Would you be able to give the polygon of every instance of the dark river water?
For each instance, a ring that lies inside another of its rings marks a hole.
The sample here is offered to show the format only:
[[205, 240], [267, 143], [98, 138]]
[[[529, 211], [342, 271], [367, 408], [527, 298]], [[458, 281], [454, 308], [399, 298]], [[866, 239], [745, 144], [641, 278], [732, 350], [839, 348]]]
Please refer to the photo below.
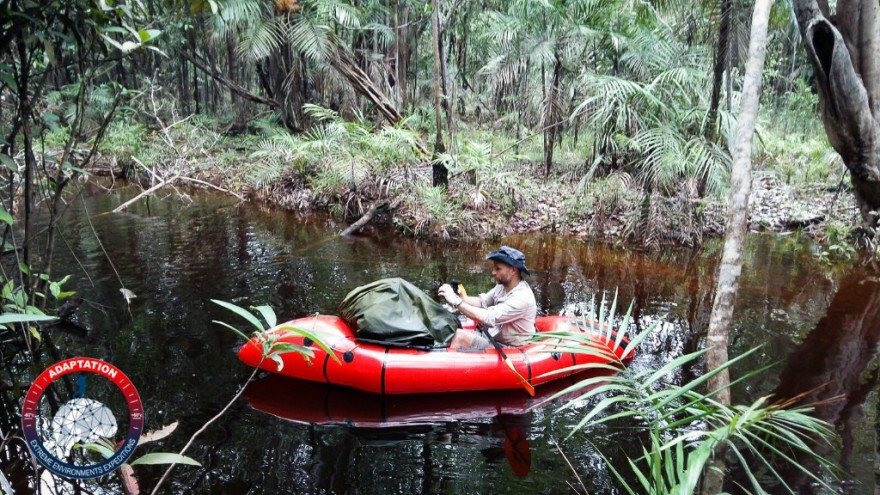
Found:
[[[91, 185], [80, 198], [70, 201], [56, 255], [55, 278], [72, 274], [67, 286], [86, 299], [74, 320], [84, 330], [54, 329], [50, 334], [64, 358], [83, 354], [111, 362], [131, 377], [143, 400], [148, 431], [178, 420], [180, 427], [168, 439], [139, 448], [135, 457], [147, 451], [177, 451], [199, 427], [224, 407], [251, 372], [235, 358], [239, 337], [211, 320], [239, 323], [232, 314], [209, 301], [216, 298], [242, 305], [270, 304], [282, 320], [318, 313], [332, 313], [348, 291], [383, 277], [401, 276], [433, 294], [442, 281], [457, 277], [474, 293], [490, 289], [489, 267], [482, 257], [502, 242], [524, 250], [541, 314], [574, 313], [601, 291], [618, 292], [621, 306], [635, 301], [633, 331], [661, 318], [664, 322], [644, 344], [632, 366], [654, 367], [703, 346], [721, 244], [715, 241], [700, 251], [670, 249], [652, 253], [542, 234], [471, 243], [414, 241], [372, 229], [351, 240], [334, 237], [345, 225], [322, 216], [303, 217], [218, 196], [198, 195], [190, 202], [171, 196], [143, 201], [118, 214], [106, 213], [133, 195], [133, 190], [106, 191]], [[557, 413], [558, 405], [533, 409], [523, 392], [388, 398], [275, 378], [261, 379], [195, 442], [189, 452], [203, 467], [177, 466], [166, 493], [233, 494], [317, 493], [360, 494], [619, 493], [599, 451], [626, 471], [620, 448], [637, 444], [639, 436], [625, 430], [598, 427], [565, 439], [586, 410], [580, 407]], [[880, 337], [880, 293], [877, 274], [864, 268], [830, 267], [818, 261], [813, 244], [796, 236], [752, 235], [749, 239], [732, 333], [732, 356], [761, 345], [733, 374], [771, 365], [765, 373], [734, 388], [734, 400], [743, 403], [777, 391], [792, 395], [806, 391], [811, 402], [841, 396], [819, 407], [818, 413], [841, 433], [840, 443], [817, 452], [840, 459], [847, 473], [841, 491], [856, 494], [874, 494], [877, 432], [877, 342]], [[161, 466], [136, 466], [142, 490], [152, 489], [165, 467]], [[120, 493], [116, 477], [87, 483], [90, 491]], [[682, 383], [702, 373], [701, 369], [682, 369], [670, 378]], [[27, 387], [34, 371], [21, 366], [19, 379]], [[15, 480], [16, 462], [6, 459], [3, 472]], [[128, 305], [120, 291], [124, 288], [137, 295]]]

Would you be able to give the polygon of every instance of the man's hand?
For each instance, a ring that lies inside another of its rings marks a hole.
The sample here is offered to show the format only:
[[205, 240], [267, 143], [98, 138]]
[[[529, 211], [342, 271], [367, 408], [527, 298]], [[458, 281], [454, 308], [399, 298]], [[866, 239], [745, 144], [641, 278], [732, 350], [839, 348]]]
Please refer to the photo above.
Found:
[[449, 284], [443, 284], [438, 290], [438, 294], [446, 300], [446, 302], [453, 306], [460, 304], [461, 298], [455, 294], [452, 288]]

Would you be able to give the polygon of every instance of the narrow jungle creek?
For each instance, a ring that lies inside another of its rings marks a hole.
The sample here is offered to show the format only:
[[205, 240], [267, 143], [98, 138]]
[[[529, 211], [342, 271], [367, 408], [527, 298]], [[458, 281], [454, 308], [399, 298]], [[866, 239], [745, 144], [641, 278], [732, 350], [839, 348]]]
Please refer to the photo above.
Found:
[[[704, 344], [721, 241], [715, 240], [699, 251], [669, 248], [653, 253], [541, 234], [478, 242], [432, 242], [403, 239], [392, 232], [370, 229], [352, 239], [335, 236], [345, 225], [323, 215], [304, 217], [216, 195], [197, 194], [190, 203], [173, 196], [139, 202], [122, 213], [107, 213], [139, 192], [133, 188], [88, 188], [68, 206], [53, 270], [54, 277], [73, 275], [65, 286], [86, 300], [73, 320], [79, 328], [55, 328], [49, 332], [62, 356], [42, 355], [42, 365], [77, 355], [100, 358], [123, 370], [137, 387], [144, 405], [147, 431], [179, 420], [177, 432], [144, 451], [178, 451], [201, 425], [219, 411], [245, 381], [250, 371], [235, 358], [241, 339], [212, 320], [244, 325], [231, 313], [210, 302], [214, 298], [242, 305], [271, 304], [281, 320], [334, 311], [348, 291], [383, 277], [401, 276], [432, 294], [446, 279], [459, 278], [472, 294], [491, 288], [484, 254], [503, 242], [525, 251], [540, 314], [577, 314], [596, 295], [617, 291], [621, 307], [634, 301], [632, 331], [663, 320], [655, 334], [643, 344], [631, 366], [657, 367]], [[177, 466], [165, 492], [245, 494], [306, 493], [362, 494], [569, 493], [582, 482], [590, 494], [618, 493], [599, 451], [623, 469], [625, 456], [639, 452], [639, 436], [625, 428], [589, 428], [565, 440], [587, 406], [557, 412], [558, 404], [535, 409], [523, 392], [385, 398], [274, 377], [261, 378], [188, 452], [203, 467]], [[807, 402], [821, 402], [816, 414], [836, 427], [841, 443], [818, 452], [838, 458], [845, 472], [841, 493], [875, 494], [875, 462], [878, 438], [877, 343], [880, 338], [880, 278], [868, 269], [821, 264], [812, 243], [796, 235], [750, 235], [730, 342], [732, 357], [760, 345], [760, 349], [734, 369], [736, 375], [769, 365], [761, 375], [735, 386], [734, 402], [747, 403], [770, 393], [807, 394]], [[14, 391], [26, 388], [38, 372], [6, 345], [4, 378]], [[134, 469], [145, 493], [157, 482], [165, 466], [138, 466]], [[506, 437], [513, 428], [524, 434], [529, 460], [512, 457]], [[104, 477], [84, 484], [91, 493], [122, 493], [116, 477]], [[4, 430], [15, 422], [22, 403], [4, 406]], [[1, 459], [5, 473], [24, 473], [22, 458]], [[682, 369], [669, 379], [684, 383], [703, 372], [698, 369]], [[816, 489], [804, 478], [801, 494]], [[136, 294], [128, 304], [119, 289]], [[538, 390], [539, 397], [554, 390]]]

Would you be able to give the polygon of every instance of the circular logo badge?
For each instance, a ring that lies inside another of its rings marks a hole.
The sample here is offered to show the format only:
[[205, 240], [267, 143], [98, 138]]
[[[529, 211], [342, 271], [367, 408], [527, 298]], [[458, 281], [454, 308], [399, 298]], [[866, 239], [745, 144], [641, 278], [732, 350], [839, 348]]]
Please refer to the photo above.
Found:
[[[142, 432], [144, 421], [143, 407], [138, 392], [127, 376], [113, 365], [98, 359], [83, 357], [76, 357], [53, 364], [39, 375], [26, 394], [22, 412], [23, 433], [28, 446], [35, 458], [50, 471], [62, 477], [81, 479], [94, 478], [114, 471], [132, 455]], [[90, 464], [84, 452], [90, 450], [103, 452], [106, 457], [103, 461]], [[124, 439], [111, 450], [106, 440], [112, 441], [119, 430], [124, 430], [127, 421], [127, 432]]]

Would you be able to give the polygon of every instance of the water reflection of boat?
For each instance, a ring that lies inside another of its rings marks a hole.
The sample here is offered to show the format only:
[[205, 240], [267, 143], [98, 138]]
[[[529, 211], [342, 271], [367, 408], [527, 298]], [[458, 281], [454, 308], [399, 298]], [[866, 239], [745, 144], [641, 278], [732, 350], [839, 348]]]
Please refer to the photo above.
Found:
[[[502, 415], [517, 415], [527, 413], [530, 409], [575, 383], [575, 379], [568, 377], [537, 389], [535, 398], [517, 391], [499, 391], [389, 396], [382, 396], [356, 390], [299, 380], [273, 375], [249, 385], [245, 393], [246, 400], [252, 408], [288, 421], [304, 424], [329, 425], [347, 425], [362, 428], [380, 428], [425, 425], [468, 419], [493, 418]], [[565, 395], [552, 403], [557, 403], [571, 397]]]
[[[523, 389], [522, 378], [532, 385], [539, 385], [570, 376], [575, 371], [559, 372], [565, 369], [590, 363], [608, 363], [623, 358], [623, 348], [615, 342], [616, 334], [608, 330], [596, 330], [576, 319], [559, 316], [537, 318], [536, 325], [538, 332], [577, 332], [587, 337], [580, 343], [567, 342], [564, 348], [551, 341], [504, 349], [517, 373], [513, 373], [494, 348], [483, 351], [399, 348], [358, 341], [346, 323], [338, 317], [321, 315], [291, 321], [269, 331], [281, 334], [276, 341], [311, 348], [315, 355], [312, 362], [307, 362], [295, 353], [282, 354], [283, 368], [271, 359], [263, 359], [262, 346], [255, 338], [243, 345], [238, 356], [245, 364], [289, 377], [324, 383], [342, 385], [377, 394], [385, 395], [492, 390]], [[284, 328], [293, 326], [311, 331], [332, 349], [339, 361], [334, 360], [308, 338]], [[572, 346], [580, 348], [578, 352], [571, 352]]]
[[532, 420], [532, 409], [539, 404], [559, 404], [583, 392], [577, 391], [558, 397], [550, 403], [549, 399], [581, 379], [596, 374], [588, 373], [559, 380], [538, 389], [534, 398], [517, 391], [499, 391], [387, 396], [382, 396], [352, 389], [294, 379], [273, 375], [249, 385], [245, 392], [246, 400], [252, 408], [284, 420], [301, 424], [325, 426], [344, 425], [365, 442], [390, 447], [424, 436], [436, 426], [455, 425], [462, 421], [479, 421], [479, 428], [474, 429], [487, 443], [481, 452], [491, 464], [505, 459], [516, 477], [526, 477], [531, 470], [532, 458], [529, 436]]

